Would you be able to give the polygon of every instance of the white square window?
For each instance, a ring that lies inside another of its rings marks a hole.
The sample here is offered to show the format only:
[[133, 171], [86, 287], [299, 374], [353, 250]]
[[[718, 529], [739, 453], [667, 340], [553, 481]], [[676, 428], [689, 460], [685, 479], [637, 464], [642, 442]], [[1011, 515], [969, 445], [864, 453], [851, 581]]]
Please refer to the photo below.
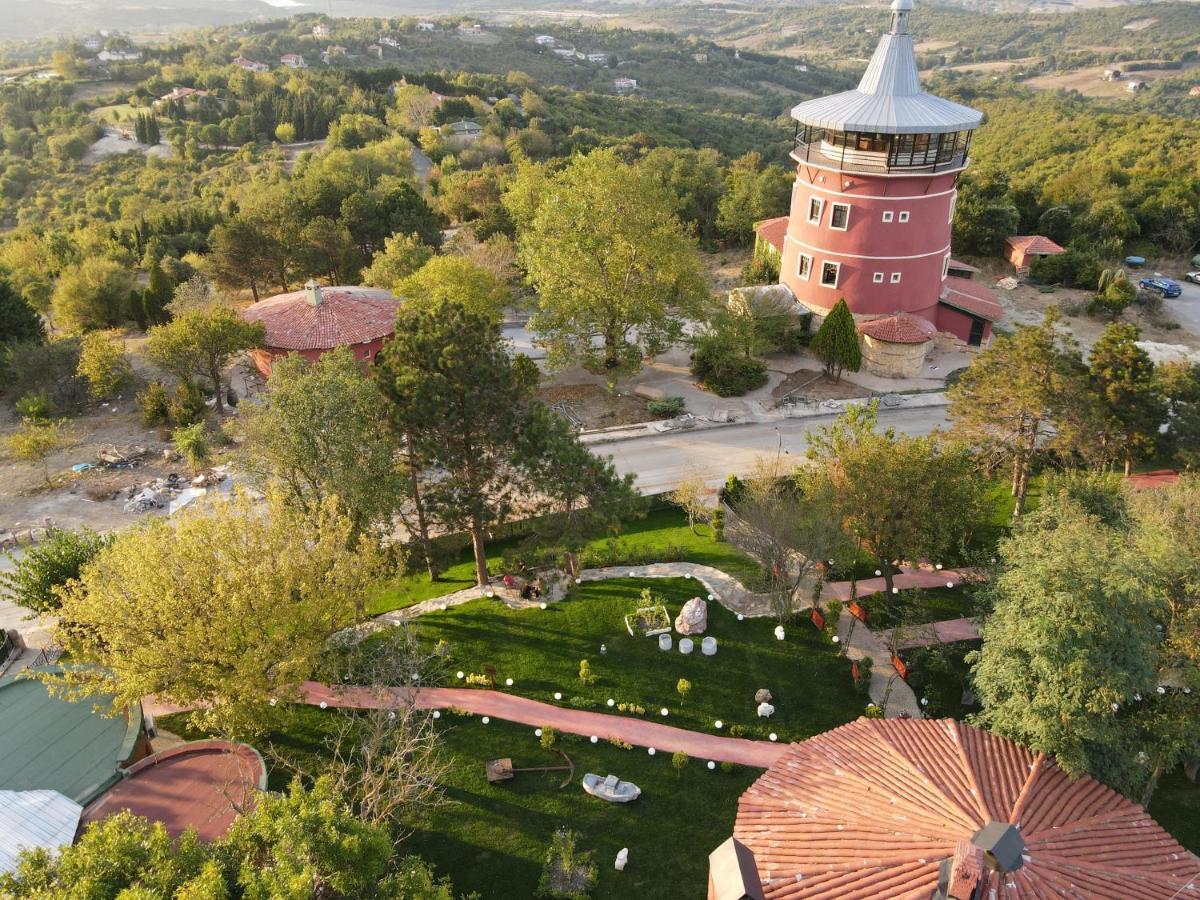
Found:
[[898, 215], [898, 221], [901, 223], [907, 223], [909, 220], [909, 211], [900, 211]]
[[811, 273], [812, 257], [806, 254], [801, 253], [798, 257], [797, 266], [797, 276], [801, 279], [806, 281], [809, 280]]
[[809, 202], [808, 221], [812, 224], [819, 224], [822, 216], [824, 202], [821, 198], [811, 197]]
[[822, 265], [820, 280], [821, 285], [833, 288], [837, 287], [840, 270], [840, 263], [824, 261]]
[[873, 273], [873, 282], [877, 284], [883, 283], [884, 279], [884, 273], [880, 272]]
[[894, 212], [890, 210], [882, 212], [882, 221], [885, 223], [889, 223], [893, 222], [894, 218]]
[[952, 198], [949, 211], [948, 224], [953, 224], [953, 221], [956, 207], [957, 199], [957, 194], [955, 193]]
[[831, 209], [830, 229], [843, 231], [847, 230], [850, 208], [849, 204], [839, 203], [833, 203]]
[[951, 257], [948, 252], [944, 257], [943, 263], [942, 274], [941, 276], [943, 280], [947, 278]]
[[900, 283], [901, 279], [901, 272], [892, 272], [890, 278], [890, 283], [895, 284]]

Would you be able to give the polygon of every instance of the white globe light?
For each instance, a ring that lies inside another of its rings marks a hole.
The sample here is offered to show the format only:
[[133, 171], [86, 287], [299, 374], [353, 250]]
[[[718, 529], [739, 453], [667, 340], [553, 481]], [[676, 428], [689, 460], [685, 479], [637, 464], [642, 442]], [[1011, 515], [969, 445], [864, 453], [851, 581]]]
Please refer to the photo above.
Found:
[[737, 616], [737, 620], [739, 621], [743, 621], [744, 619], [744, 615], [738, 612]]
[[456, 674], [456, 678], [461, 680], [465, 677], [465, 673], [462, 671], [458, 671]]
[[714, 724], [716, 729], [721, 729], [723, 728], [723, 724], [722, 720], [716, 720]]
[[1112, 710], [1115, 712], [1119, 711], [1119, 704], [1115, 702], [1114, 701], [1111, 705]]
[[432, 714], [432, 718], [436, 720], [436, 719], [440, 719], [441, 715], [441, 711], [435, 710]]
[[714, 595], [710, 593], [708, 595], [707, 593], [707, 598], [710, 602], [714, 599]]
[[594, 744], [598, 743], [598, 738], [595, 734], [590, 737], [590, 742]]
[[489, 598], [493, 598], [495, 596], [493, 590], [489, 590], [485, 592], [485, 596]]
[[923, 707], [927, 706], [929, 702], [927, 698], [921, 697], [920, 702], [921, 706]]
[[892, 589], [892, 593], [894, 594], [898, 594], [899, 592], [899, 588], [897, 587], [893, 587]]
[[555, 700], [561, 700], [562, 698], [562, 693], [560, 692], [555, 692], [553, 696]]
[[607, 700], [607, 706], [612, 707], [615, 705], [615, 701], [612, 697]]
[[274, 707], [276, 705], [277, 701], [275, 698], [271, 698], [269, 702], [270, 706]]
[[713, 761], [708, 761], [707, 766], [708, 770], [715, 770], [717, 764]]
[[664, 718], [665, 717], [669, 715], [669, 711], [668, 708], [664, 707], [661, 710], [661, 714]]
[[953, 588], [954, 586], [954, 582], [950, 581], [948, 581], [945, 585], [949, 588]]
[[636, 572], [632, 570], [629, 572], [629, 576], [632, 577], [636, 577]]
[[396, 716], [396, 715], [395, 711], [390, 711], [388, 715], [388, 719], [390, 720], [394, 720]]
[[936, 570], [942, 570], [943, 566], [943, 565], [939, 563], [935, 565]]
[[836, 635], [835, 634], [832, 638], [832, 642], [836, 644], [840, 642], [840, 637]]
[[574, 582], [578, 585], [582, 583], [582, 579], [577, 577]]
[[648, 755], [653, 756], [656, 754], [656, 749], [653, 747], [649, 747], [647, 753], [648, 751]]
[[321, 701], [319, 704], [319, 708], [322, 709], [326, 709], [328, 705], [326, 701]]
[[778, 737], [776, 733], [770, 733], [769, 736], [769, 740], [773, 742], [777, 741]]
[[538, 729], [535, 729], [534, 733], [536, 737], [541, 737], [544, 731], [540, 728], [536, 728]]
[[547, 609], [547, 605], [545, 602], [541, 602], [543, 603], [540, 603], [540, 609], [543, 610]]
[[490, 718], [487, 716], [483, 716], [481, 720], [482, 724], [486, 725], [490, 723]]
[[507, 678], [505, 682], [506, 686], [512, 687], [514, 682], [512, 678]]
[[882, 574], [881, 570], [877, 569], [876, 569], [874, 573], [877, 576], [881, 576]]
[[415, 673], [411, 673], [410, 678], [411, 680], [416, 681], [419, 679], [419, 674], [414, 672]]
[[1166, 693], [1166, 688], [1161, 685], [1157, 687], [1157, 692], [1161, 695]]

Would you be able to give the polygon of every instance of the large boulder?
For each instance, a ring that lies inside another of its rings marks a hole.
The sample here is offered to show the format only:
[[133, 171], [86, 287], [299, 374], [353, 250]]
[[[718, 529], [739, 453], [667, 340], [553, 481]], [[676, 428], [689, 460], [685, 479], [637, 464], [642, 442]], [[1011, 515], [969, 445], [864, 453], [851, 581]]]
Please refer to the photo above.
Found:
[[688, 635], [695, 634], [702, 634], [707, 628], [707, 607], [705, 601], [697, 597], [686, 602], [674, 622], [675, 630], [680, 634]]

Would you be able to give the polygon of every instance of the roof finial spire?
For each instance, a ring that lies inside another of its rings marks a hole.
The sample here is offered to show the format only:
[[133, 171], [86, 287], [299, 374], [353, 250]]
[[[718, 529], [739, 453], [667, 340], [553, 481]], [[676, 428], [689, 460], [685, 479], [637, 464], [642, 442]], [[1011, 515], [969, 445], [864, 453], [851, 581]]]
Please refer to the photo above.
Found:
[[891, 19], [890, 33], [895, 34], [904, 34], [908, 33], [907, 24], [907, 18], [913, 7], [913, 0], [893, 0], [891, 7], [892, 14]]

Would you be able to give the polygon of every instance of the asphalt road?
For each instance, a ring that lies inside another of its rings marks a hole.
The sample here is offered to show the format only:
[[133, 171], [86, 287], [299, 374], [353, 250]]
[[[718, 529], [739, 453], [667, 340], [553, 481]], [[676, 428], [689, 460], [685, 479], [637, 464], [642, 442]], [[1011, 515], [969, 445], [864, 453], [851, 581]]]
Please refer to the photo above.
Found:
[[1175, 279], [1180, 283], [1183, 293], [1179, 298], [1165, 300], [1165, 308], [1169, 315], [1184, 329], [1200, 337], [1200, 286], [1180, 279]]
[[[725, 426], [689, 432], [641, 437], [595, 446], [592, 451], [599, 455], [611, 455], [618, 472], [636, 474], [638, 488], [647, 495], [672, 490], [689, 471], [698, 471], [713, 485], [720, 485], [730, 473], [749, 474], [757, 457], [782, 452], [799, 464], [805, 460], [808, 430], [832, 422], [834, 415], [766, 423]], [[880, 410], [880, 424], [910, 435], [925, 435], [939, 427], [948, 427], [944, 407], [927, 407], [908, 410]]]

